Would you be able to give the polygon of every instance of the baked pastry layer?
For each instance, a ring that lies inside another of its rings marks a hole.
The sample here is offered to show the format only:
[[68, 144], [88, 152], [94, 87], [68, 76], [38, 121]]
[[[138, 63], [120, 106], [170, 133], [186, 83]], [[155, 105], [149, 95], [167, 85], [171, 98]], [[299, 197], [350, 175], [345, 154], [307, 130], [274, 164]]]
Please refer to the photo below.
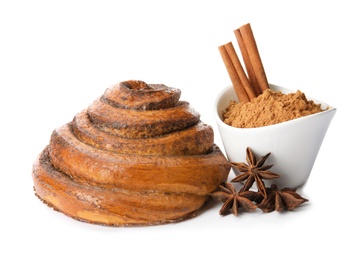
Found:
[[206, 200], [206, 196], [188, 193], [170, 193], [151, 191], [134, 191], [116, 188], [105, 188], [82, 183], [74, 180], [64, 173], [54, 168], [50, 161], [48, 148], [45, 148], [36, 161], [32, 172], [36, 194], [41, 200], [58, 211], [78, 220], [95, 224], [119, 226], [132, 225], [153, 225], [173, 222], [178, 221], [195, 216]]
[[200, 115], [186, 101], [179, 101], [180, 90], [157, 84], [147, 84], [141, 81], [126, 81], [113, 86], [87, 108], [76, 114], [72, 121], [56, 129], [52, 133], [49, 144], [38, 157], [33, 167], [34, 188], [37, 196], [44, 202], [58, 211], [78, 220], [105, 225], [151, 225], [178, 221], [195, 215], [209, 198], [209, 194], [217, 188], [221, 183], [226, 181], [230, 170], [230, 165], [217, 145], [213, 143], [214, 135], [212, 127], [200, 121]]

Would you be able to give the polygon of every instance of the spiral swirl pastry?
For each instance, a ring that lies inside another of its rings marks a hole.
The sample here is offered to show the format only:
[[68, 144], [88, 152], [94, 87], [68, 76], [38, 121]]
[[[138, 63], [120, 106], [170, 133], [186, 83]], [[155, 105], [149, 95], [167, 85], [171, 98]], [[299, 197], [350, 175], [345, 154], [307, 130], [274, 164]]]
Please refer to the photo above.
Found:
[[32, 174], [36, 195], [46, 204], [75, 219], [96, 224], [120, 226], [129, 225], [153, 225], [178, 221], [195, 216], [214, 190], [227, 179], [230, 167], [226, 159], [214, 141], [213, 128], [200, 120], [200, 114], [191, 107], [188, 102], [180, 101], [181, 90], [160, 84], [147, 84], [142, 81], [132, 80], [118, 83], [109, 88], [87, 108], [76, 114], [72, 121], [54, 130], [49, 143], [34, 162]]

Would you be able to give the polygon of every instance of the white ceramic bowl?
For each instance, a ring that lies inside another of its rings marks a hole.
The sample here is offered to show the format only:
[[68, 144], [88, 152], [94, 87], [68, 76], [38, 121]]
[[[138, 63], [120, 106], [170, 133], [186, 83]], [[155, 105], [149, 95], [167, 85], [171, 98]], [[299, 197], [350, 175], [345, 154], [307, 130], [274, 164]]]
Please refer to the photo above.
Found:
[[[266, 164], [274, 164], [270, 171], [280, 174], [280, 178], [264, 182], [268, 186], [274, 182], [279, 188], [289, 187], [296, 188], [304, 184], [308, 179], [325, 135], [332, 119], [336, 112], [336, 108], [330, 106], [320, 101], [307, 97], [307, 99], [312, 100], [316, 103], [320, 103], [323, 109], [330, 108], [322, 112], [289, 121], [273, 125], [255, 128], [238, 128], [227, 125], [222, 120], [222, 112], [228, 107], [231, 100], [239, 101], [232, 86], [228, 86], [217, 97], [215, 105], [215, 112], [216, 120], [225, 151], [229, 161], [234, 162], [246, 162], [246, 148], [249, 146], [257, 158], [271, 151], [271, 156], [267, 159]], [[285, 93], [295, 92], [285, 88], [270, 84], [271, 89]]]

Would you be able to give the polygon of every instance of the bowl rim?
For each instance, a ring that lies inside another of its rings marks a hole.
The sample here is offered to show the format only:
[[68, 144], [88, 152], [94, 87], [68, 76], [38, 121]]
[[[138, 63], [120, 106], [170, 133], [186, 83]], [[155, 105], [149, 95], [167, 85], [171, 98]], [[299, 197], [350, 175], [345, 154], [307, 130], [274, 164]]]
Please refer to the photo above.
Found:
[[[234, 89], [232, 85], [228, 85], [227, 87], [223, 88], [219, 94], [217, 96], [214, 105], [214, 109], [216, 120], [218, 124], [218, 125], [222, 125], [224, 127], [232, 129], [235, 129], [239, 131], [247, 131], [251, 130], [255, 131], [267, 128], [269, 129], [275, 127], [279, 127], [279, 126], [292, 124], [302, 120], [307, 120], [308, 118], [320, 116], [320, 115], [328, 113], [335, 113], [337, 109], [337, 108], [319, 100], [306, 95], [305, 95], [308, 100], [312, 100], [313, 101], [317, 104], [321, 104], [322, 107], [326, 107], [327, 109], [321, 112], [301, 117], [287, 121], [275, 124], [265, 126], [257, 127], [246, 128], [242, 128], [231, 126], [223, 122], [223, 121], [219, 113], [218, 108], [220, 99], [224, 96], [226, 92], [230, 91], [230, 89]], [[284, 93], [295, 93], [296, 91], [274, 84], [269, 83], [270, 88], [276, 91], [284, 91]], [[236, 96], [235, 92], [234, 93]]]

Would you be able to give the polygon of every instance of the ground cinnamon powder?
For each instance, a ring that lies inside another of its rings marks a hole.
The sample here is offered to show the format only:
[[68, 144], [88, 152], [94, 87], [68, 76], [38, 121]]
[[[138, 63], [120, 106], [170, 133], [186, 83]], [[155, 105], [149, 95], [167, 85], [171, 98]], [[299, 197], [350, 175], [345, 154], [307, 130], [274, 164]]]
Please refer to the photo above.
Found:
[[270, 125], [283, 122], [312, 114], [323, 111], [320, 104], [315, 104], [312, 100], [307, 100], [305, 94], [298, 90], [296, 93], [283, 94], [282, 92], [278, 92], [268, 89], [262, 93], [262, 94], [248, 102], [242, 103], [238, 103], [234, 101], [231, 101], [229, 106], [223, 113], [224, 122], [229, 125], [239, 128], [252, 128]]

